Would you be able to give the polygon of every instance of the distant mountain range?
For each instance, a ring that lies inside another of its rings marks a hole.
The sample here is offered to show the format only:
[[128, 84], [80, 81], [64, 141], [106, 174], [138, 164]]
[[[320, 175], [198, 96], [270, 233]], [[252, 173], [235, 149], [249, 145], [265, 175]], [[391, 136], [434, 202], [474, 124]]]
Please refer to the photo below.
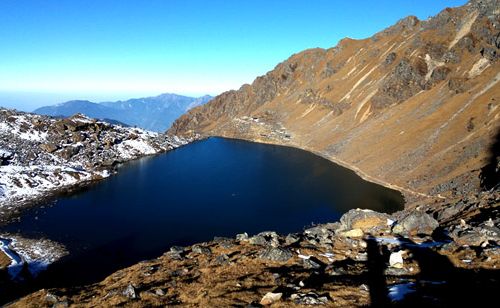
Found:
[[115, 123], [119, 122], [127, 125], [140, 127], [148, 130], [162, 132], [169, 128], [175, 119], [192, 108], [204, 104], [213, 98], [208, 95], [196, 98], [167, 93], [152, 97], [130, 99], [125, 101], [107, 102], [96, 103], [84, 100], [74, 100], [51, 106], [47, 106], [36, 109], [33, 113], [52, 116], [70, 116], [77, 113], [81, 113], [93, 118], [101, 119], [106, 121]]

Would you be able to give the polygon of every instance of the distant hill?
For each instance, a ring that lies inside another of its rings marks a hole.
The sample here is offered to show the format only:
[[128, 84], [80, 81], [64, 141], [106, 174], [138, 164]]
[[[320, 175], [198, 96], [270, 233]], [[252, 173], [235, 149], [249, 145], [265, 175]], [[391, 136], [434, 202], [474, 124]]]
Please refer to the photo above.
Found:
[[70, 116], [80, 112], [90, 117], [109, 121], [115, 121], [123, 123], [127, 125], [140, 127], [152, 131], [164, 131], [169, 128], [174, 120], [190, 109], [208, 102], [212, 97], [208, 95], [196, 98], [167, 93], [152, 97], [140, 98], [123, 101], [94, 103], [89, 101], [81, 100], [75, 100], [51, 106], [47, 106], [36, 109], [34, 113], [53, 116]]

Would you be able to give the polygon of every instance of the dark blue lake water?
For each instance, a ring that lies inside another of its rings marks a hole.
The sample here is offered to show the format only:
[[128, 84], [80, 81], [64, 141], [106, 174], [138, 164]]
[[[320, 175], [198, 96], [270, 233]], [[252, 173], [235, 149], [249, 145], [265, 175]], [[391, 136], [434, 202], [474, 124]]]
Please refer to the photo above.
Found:
[[48, 207], [31, 210], [24, 214], [20, 221], [3, 227], [2, 231], [17, 232], [26, 237], [38, 238], [43, 237], [60, 242], [66, 246], [70, 254], [47, 271], [44, 275], [59, 284], [88, 282], [103, 278], [118, 269], [142, 260], [159, 256], [173, 245], [186, 245], [209, 240], [216, 236], [230, 236], [244, 232], [252, 234], [267, 230], [273, 230], [283, 233], [299, 231], [309, 224], [336, 221], [344, 212], [357, 207], [368, 208], [385, 212], [392, 212], [402, 207], [403, 199], [400, 193], [363, 180], [353, 172], [312, 154], [298, 149], [217, 138], [210, 138], [155, 157], [145, 158], [122, 166], [118, 175], [113, 176], [69, 197], [61, 197]]

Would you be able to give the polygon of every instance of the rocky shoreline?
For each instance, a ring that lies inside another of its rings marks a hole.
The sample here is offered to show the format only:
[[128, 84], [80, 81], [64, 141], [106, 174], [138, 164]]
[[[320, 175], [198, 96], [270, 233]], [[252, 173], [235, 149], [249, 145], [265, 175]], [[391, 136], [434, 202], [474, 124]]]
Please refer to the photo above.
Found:
[[343, 215], [339, 222], [317, 225], [298, 233], [282, 235], [269, 231], [252, 236], [240, 234], [233, 238], [216, 238], [212, 241], [185, 247], [173, 247], [159, 258], [142, 262], [113, 274], [100, 283], [74, 288], [41, 290], [12, 303], [11, 307], [72, 305], [79, 306], [121, 305], [133, 307], [174, 305], [189, 306], [234, 306], [259, 307], [266, 304], [275, 307], [288, 307], [309, 305], [346, 306], [426, 305], [439, 306], [487, 303], [495, 298], [499, 286], [500, 244], [500, 191], [492, 190], [456, 200], [421, 207], [411, 211], [405, 210], [389, 215], [361, 209], [352, 210]]

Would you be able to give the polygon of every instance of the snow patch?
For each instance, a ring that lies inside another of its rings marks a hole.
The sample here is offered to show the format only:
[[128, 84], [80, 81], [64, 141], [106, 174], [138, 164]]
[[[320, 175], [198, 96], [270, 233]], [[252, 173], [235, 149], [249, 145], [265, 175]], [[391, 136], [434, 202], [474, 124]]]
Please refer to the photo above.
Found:
[[35, 277], [42, 271], [46, 269], [48, 265], [58, 260], [69, 253], [65, 249], [61, 244], [45, 239], [28, 239], [20, 237], [16, 235], [1, 235], [0, 242], [0, 248], [12, 261], [8, 268], [8, 272], [13, 279], [24, 279], [21, 276], [23, 268], [26, 267], [31, 275]]
[[391, 301], [395, 302], [403, 300], [406, 296], [412, 293], [416, 292], [416, 284], [412, 282], [410, 283], [405, 283], [394, 285], [389, 288], [389, 293], [388, 295]]

